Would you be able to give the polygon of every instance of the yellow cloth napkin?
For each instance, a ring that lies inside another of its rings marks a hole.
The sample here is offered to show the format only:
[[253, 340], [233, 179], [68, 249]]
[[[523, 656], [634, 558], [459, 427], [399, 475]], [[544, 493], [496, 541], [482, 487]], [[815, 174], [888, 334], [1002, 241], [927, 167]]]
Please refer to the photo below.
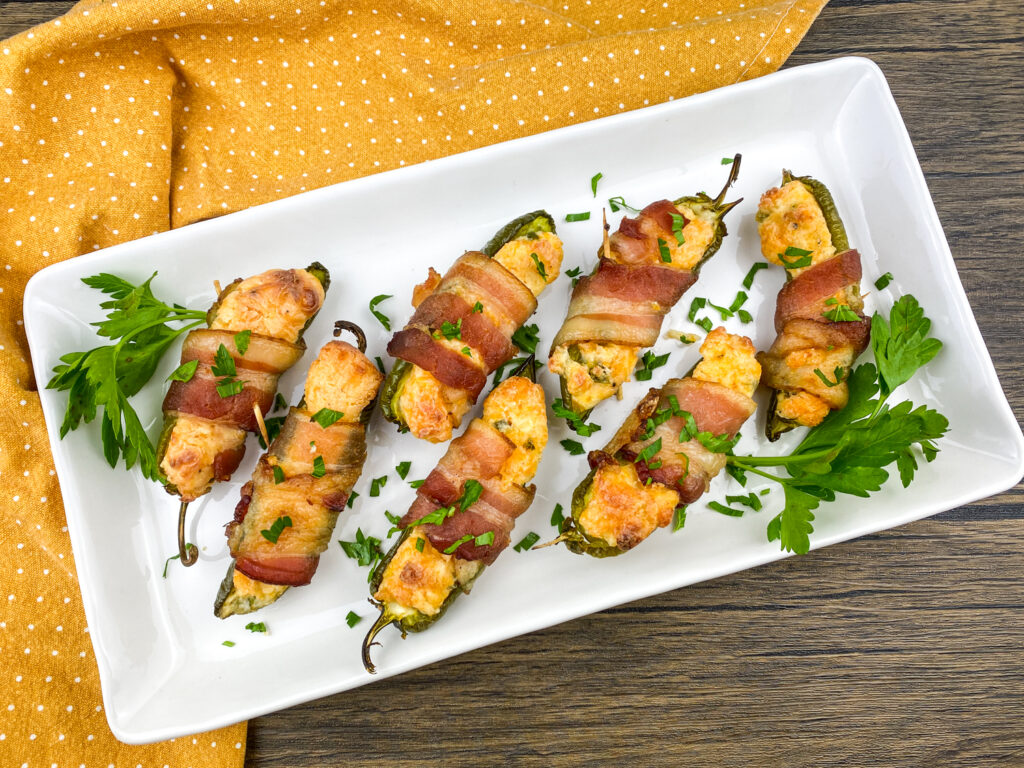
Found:
[[65, 522], [36, 390], [21, 320], [24, 285], [32, 273], [49, 264], [145, 235], [344, 180], [657, 103], [765, 74], [782, 64], [827, 0], [561, 0], [550, 4], [487, 0], [368, 2], [357, 0], [86, 0], [64, 16], [0, 43], [0, 424], [0, 479], [4, 515], [0, 530], [0, 765], [242, 765], [245, 724], [145, 748], [118, 744], [106, 725]]

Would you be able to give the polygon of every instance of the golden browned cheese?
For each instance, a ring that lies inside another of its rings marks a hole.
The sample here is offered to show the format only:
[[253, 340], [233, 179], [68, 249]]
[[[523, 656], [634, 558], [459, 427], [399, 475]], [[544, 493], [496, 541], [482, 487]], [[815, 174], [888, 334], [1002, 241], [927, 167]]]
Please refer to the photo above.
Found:
[[624, 382], [630, 378], [638, 361], [640, 350], [636, 347], [612, 343], [592, 342], [582, 342], [573, 345], [578, 360], [572, 358], [568, 346], [560, 346], [553, 351], [549, 361], [549, 369], [554, 373], [565, 378], [567, 389], [579, 411], [589, 409], [616, 393]]
[[[540, 232], [535, 239], [519, 238], [504, 245], [493, 258], [516, 276], [537, 298], [547, 285], [558, 277], [563, 257], [563, 246], [560, 238], [553, 232]], [[544, 275], [542, 276], [538, 261], [543, 267]], [[537, 256], [536, 262], [532, 256]]]
[[213, 460], [219, 453], [237, 449], [245, 440], [245, 431], [228, 425], [221, 424], [189, 414], [179, 413], [171, 430], [160, 467], [170, 485], [174, 485], [182, 501], [191, 501], [206, 492], [214, 478]]
[[[393, 614], [398, 615], [414, 610], [428, 616], [436, 615], [444, 601], [456, 585], [455, 556], [446, 555], [433, 547], [426, 536], [417, 536], [415, 530], [402, 544], [390, 562], [374, 598], [388, 605]], [[422, 552], [417, 550], [417, 542], [420, 538], [423, 542]]]
[[596, 470], [591, 485], [584, 498], [584, 508], [579, 517], [579, 525], [589, 536], [598, 538], [623, 550], [628, 550], [648, 537], [656, 528], [667, 526], [671, 521], [674, 510], [679, 503], [679, 494], [657, 482], [646, 486], [639, 480], [634, 464], [625, 465], [611, 464], [603, 465]]
[[382, 374], [368, 358], [350, 345], [339, 342], [329, 342], [321, 350], [309, 369], [305, 386], [305, 409], [313, 414], [324, 408], [342, 412], [344, 421], [357, 422], [362, 412], [374, 398], [383, 379]]
[[501, 481], [505, 487], [513, 485], [526, 485], [534, 476], [548, 439], [545, 399], [543, 388], [523, 377], [516, 376], [504, 381], [485, 399], [482, 418], [509, 439], [515, 446], [512, 454], [504, 463], [500, 473]]
[[780, 256], [790, 247], [811, 251], [811, 265], [803, 268], [789, 269], [789, 275], [794, 278], [812, 266], [832, 258], [836, 253], [824, 214], [810, 190], [800, 180], [793, 180], [778, 188], [770, 189], [761, 196], [757, 217], [762, 253], [769, 262], [784, 266]]
[[210, 328], [239, 332], [243, 330], [295, 343], [309, 320], [322, 306], [326, 292], [317, 278], [304, 269], [288, 270], [271, 270], [246, 279], [228, 291], [217, 310]]
[[447, 387], [439, 381], [430, 373], [413, 364], [402, 383], [398, 399], [399, 409], [406, 424], [416, 437], [432, 442], [445, 442], [451, 439], [454, 427], [460, 423], [462, 418], [471, 406], [468, 395], [464, 390]]
[[692, 378], [720, 384], [748, 397], [752, 397], [760, 381], [761, 367], [756, 358], [756, 350], [749, 338], [740, 335], [728, 334], [723, 327], [716, 327], [705, 339], [700, 348], [702, 359], [693, 372]]
[[[413, 364], [402, 385], [398, 398], [398, 408], [411, 433], [418, 438], [433, 442], [444, 442], [452, 438], [453, 429], [460, 425], [463, 417], [472, 405], [465, 391], [445, 386], [430, 373]], [[562, 242], [555, 233], [540, 232], [535, 239], [521, 238], [506, 243], [493, 258], [513, 274], [537, 296], [559, 275], [563, 254]], [[460, 340], [439, 339], [440, 343], [460, 354], [464, 354], [480, 368], [484, 367], [481, 353]], [[414, 306], [423, 300], [427, 288], [434, 289], [438, 283], [433, 280], [434, 272], [431, 278], [414, 292]], [[500, 328], [501, 324], [485, 303], [483, 310], [486, 316]], [[538, 262], [543, 266], [545, 277], [541, 276]]]
[[[671, 260], [666, 266], [682, 270], [690, 270], [701, 262], [708, 247], [715, 238], [717, 220], [713, 211], [702, 209], [696, 212], [685, 205], [676, 205], [677, 209], [688, 221], [681, 231], [685, 243], [680, 245], [676, 236], [665, 240], [670, 252]], [[662, 264], [659, 253], [659, 264]]]
[[[483, 566], [478, 562], [464, 561], [454, 555], [447, 555], [433, 548], [425, 536], [419, 537], [414, 529], [386, 568], [374, 598], [386, 604], [392, 615], [400, 617], [414, 610], [429, 616], [435, 615], [452, 590], [467, 585]], [[501, 467], [500, 474], [503, 484], [526, 485], [533, 478], [548, 437], [546, 410], [543, 388], [523, 377], [516, 376], [505, 380], [488, 395], [483, 404], [483, 419], [509, 439], [514, 445], [513, 452]], [[416, 538], [424, 538], [423, 552], [417, 551]]]

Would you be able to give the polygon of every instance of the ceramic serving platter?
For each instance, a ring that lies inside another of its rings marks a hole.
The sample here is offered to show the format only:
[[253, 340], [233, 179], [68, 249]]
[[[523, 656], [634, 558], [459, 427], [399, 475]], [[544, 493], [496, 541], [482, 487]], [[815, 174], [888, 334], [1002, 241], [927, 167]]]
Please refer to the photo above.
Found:
[[[636, 205], [720, 188], [729, 170], [721, 158], [743, 153], [742, 172], [732, 194], [745, 199], [727, 218], [730, 235], [663, 327], [696, 332], [685, 316], [695, 295], [728, 306], [759, 251], [754, 215], [760, 193], [779, 182], [781, 167], [827, 182], [863, 260], [865, 288], [886, 271], [896, 275], [889, 287], [866, 297], [867, 311], [887, 311], [898, 294], [916, 294], [945, 350], [896, 396], [932, 405], [948, 416], [951, 426], [937, 461], [924, 467], [909, 490], [892, 480], [867, 501], [846, 496], [817, 510], [812, 544], [816, 548], [915, 520], [1005, 490], [1024, 474], [1024, 446], [965, 296], [911, 143], [882, 72], [869, 60], [848, 58], [789, 70], [689, 98], [340, 184], [124, 244], [49, 267], [31, 278], [25, 297], [25, 319], [37, 381], [46, 382], [60, 355], [98, 344], [89, 323], [100, 318], [99, 295], [79, 279], [105, 270], [139, 282], [156, 270], [156, 295], [196, 308], [210, 306], [214, 284], [275, 267], [299, 267], [320, 259], [334, 276], [324, 309], [307, 334], [308, 353], [280, 382], [284, 396], [297, 402], [306, 369], [337, 319], [353, 320], [367, 329], [370, 355], [386, 356], [387, 333], [368, 311], [368, 299], [382, 293], [395, 296], [380, 306], [400, 328], [411, 312], [410, 292], [431, 265], [442, 271], [464, 250], [479, 248], [504, 222], [542, 207], [554, 214], [566, 246], [564, 268], [592, 269], [601, 235], [601, 207], [614, 195]], [[210, 729], [378, 680], [482, 646], [637, 599], [784, 557], [765, 529], [781, 505], [781, 493], [767, 495], [765, 510], [731, 519], [707, 509], [705, 502], [740, 490], [724, 473], [701, 502], [691, 505], [683, 531], [662, 530], [625, 556], [597, 561], [554, 547], [523, 553], [508, 550], [434, 628], [404, 640], [389, 627], [374, 655], [380, 673], [369, 676], [360, 663], [360, 641], [371, 620], [366, 572], [332, 543], [311, 586], [294, 590], [256, 616], [215, 619], [212, 601], [230, 560], [222, 531], [260, 451], [254, 440], [235, 478], [191, 506], [188, 539], [201, 545], [200, 561], [189, 570], [165, 560], [176, 551], [176, 500], [135, 471], [109, 468], [102, 455], [97, 423], [59, 439], [65, 395], [43, 389], [42, 398], [111, 730], [122, 742], [150, 742]], [[405, 513], [415, 494], [393, 469], [403, 459], [413, 462], [408, 480], [424, 477], [446, 449], [400, 434], [376, 413], [370, 427], [368, 459], [353, 510], [343, 513], [333, 539], [353, 539], [357, 528], [383, 539], [389, 527], [383, 512]], [[514, 542], [530, 531], [552, 539], [551, 514], [586, 473], [585, 456], [570, 456], [558, 443], [572, 434], [552, 416], [551, 438], [539, 469], [535, 505], [517, 521]], [[594, 414], [603, 430], [583, 441], [587, 450], [601, 446], [648, 387], [690, 370], [699, 350], [662, 337], [654, 351], [672, 353], [652, 381], [627, 383], [622, 401], [606, 401]], [[750, 335], [761, 350], [771, 344], [775, 297], [784, 277], [778, 268], [759, 272], [747, 303], [755, 322], [726, 321], [729, 330]], [[544, 354], [566, 311], [571, 281], [563, 276], [544, 292], [536, 318]], [[176, 351], [134, 401], [144, 424], [157, 434], [165, 376], [178, 364]], [[768, 445], [760, 411], [736, 451], [776, 453], [793, 449], [798, 433]], [[550, 401], [558, 396], [557, 380], [545, 369], [540, 376]], [[369, 496], [370, 479], [387, 474], [388, 482], [376, 499]], [[566, 213], [592, 211], [589, 222], [564, 223]], [[243, 629], [253, 617], [271, 631], [259, 636]], [[366, 618], [352, 629], [345, 621], [350, 610]], [[589, 180], [603, 173], [595, 199]]]

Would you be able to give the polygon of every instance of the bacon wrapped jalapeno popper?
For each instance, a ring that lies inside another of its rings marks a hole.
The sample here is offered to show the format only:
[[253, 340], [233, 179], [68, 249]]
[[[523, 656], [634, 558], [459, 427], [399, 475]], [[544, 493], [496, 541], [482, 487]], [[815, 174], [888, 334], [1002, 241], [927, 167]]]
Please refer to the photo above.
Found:
[[781, 187], [770, 189], [761, 198], [756, 216], [763, 254], [767, 261], [787, 268], [787, 282], [778, 295], [774, 321], [777, 337], [770, 349], [757, 355], [763, 369], [762, 382], [772, 390], [766, 421], [766, 436], [772, 441], [797, 426], [816, 427], [830, 411], [845, 408], [849, 395], [847, 378], [855, 360], [869, 344], [870, 320], [864, 315], [860, 289], [861, 267], [859, 252], [849, 248], [846, 232], [833, 200], [824, 184], [809, 177], [796, 177], [784, 169]]
[[536, 309], [538, 295], [559, 275], [562, 259], [562, 244], [555, 232], [554, 220], [542, 210], [519, 217], [507, 225], [479, 252], [468, 252], [461, 256], [442, 278], [432, 268], [428, 280], [414, 289], [413, 301], [415, 312], [405, 327], [393, 336], [386, 351], [398, 360], [385, 380], [381, 401], [384, 416], [419, 438], [434, 442], [448, 441], [485, 385], [488, 374], [517, 354], [513, 336]]
[[217, 595], [214, 611], [219, 618], [255, 611], [277, 600], [289, 587], [309, 584], [317, 568], [320, 554], [326, 550], [336, 522], [362, 470], [366, 454], [365, 428], [383, 376], [362, 351], [366, 343], [362, 339], [358, 350], [343, 341], [332, 341], [325, 345], [309, 369], [302, 401], [290, 410], [279, 433], [258, 463], [251, 480], [243, 486], [233, 519], [225, 529], [233, 561]]
[[726, 465], [726, 454], [744, 422], [754, 413], [756, 405], [752, 398], [762, 372], [751, 340], [716, 327], [706, 338], [701, 347], [703, 358], [688, 377], [669, 380], [663, 387], [650, 389], [605, 448], [588, 454], [591, 471], [573, 494], [570, 517], [563, 520], [560, 538], [572, 552], [600, 557], [614, 556], [628, 551], [648, 537], [656, 528], [668, 526], [676, 509], [694, 502], [708, 490], [710, 482]]
[[[418, 489], [414, 503], [398, 525], [403, 530], [397, 542], [377, 566], [371, 578], [371, 592], [381, 614], [367, 634], [363, 647], [363, 662], [369, 672], [375, 671], [369, 654], [375, 635], [388, 624], [394, 623], [402, 633], [423, 631], [433, 624], [462, 592], [468, 593], [475, 579], [508, 546], [515, 519], [528, 509], [534, 497], [535, 487], [526, 485], [533, 478], [548, 437], [543, 388], [523, 376], [514, 375], [500, 384], [484, 400], [482, 418], [474, 419], [463, 435], [453, 440], [444, 456]], [[528, 369], [533, 372], [533, 358], [528, 359]]]
[[194, 548], [184, 546], [184, 517], [186, 505], [208, 492], [214, 482], [228, 480], [244, 456], [246, 432], [255, 432], [259, 427], [256, 406], [263, 414], [271, 411], [279, 377], [299, 360], [306, 348], [301, 336], [322, 306], [329, 283], [329, 271], [317, 262], [304, 269], [271, 270], [243, 280], [239, 278], [225, 288], [207, 314], [208, 328], [189, 331], [184, 341], [181, 354], [182, 372], [190, 362], [192, 371], [173, 380], [162, 405], [164, 421], [157, 448], [157, 462], [165, 479], [165, 489], [182, 500], [179, 522], [179, 554], [184, 565], [192, 565], [197, 555]]
[[697, 278], [700, 267], [718, 250], [727, 232], [723, 218], [740, 200], [724, 203], [725, 194], [738, 176], [741, 155], [735, 155], [727, 183], [715, 199], [702, 192], [695, 196], [652, 202], [635, 218], [623, 217], [617, 232], [606, 238], [595, 271], [575, 284], [566, 319], [554, 339], [549, 358], [549, 369], [560, 377], [563, 405], [585, 420], [595, 405], [617, 393], [624, 382], [630, 378], [643, 349], [656, 343], [665, 316]]

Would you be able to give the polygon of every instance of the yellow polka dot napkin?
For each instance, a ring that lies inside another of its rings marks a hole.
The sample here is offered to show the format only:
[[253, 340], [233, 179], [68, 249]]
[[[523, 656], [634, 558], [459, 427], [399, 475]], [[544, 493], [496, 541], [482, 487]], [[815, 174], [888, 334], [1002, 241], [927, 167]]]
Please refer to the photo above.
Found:
[[0, 765], [242, 765], [245, 724], [157, 745], [133, 748], [116, 742], [106, 725], [77, 579], [37, 395], [21, 321], [23, 287], [31, 274], [46, 265], [131, 239], [347, 179], [653, 104], [775, 71], [802, 36], [827, 0], [559, 0], [552, 2], [397, 0], [85, 0], [65, 15], [0, 44], [0, 473], [3, 519], [0, 530]]

